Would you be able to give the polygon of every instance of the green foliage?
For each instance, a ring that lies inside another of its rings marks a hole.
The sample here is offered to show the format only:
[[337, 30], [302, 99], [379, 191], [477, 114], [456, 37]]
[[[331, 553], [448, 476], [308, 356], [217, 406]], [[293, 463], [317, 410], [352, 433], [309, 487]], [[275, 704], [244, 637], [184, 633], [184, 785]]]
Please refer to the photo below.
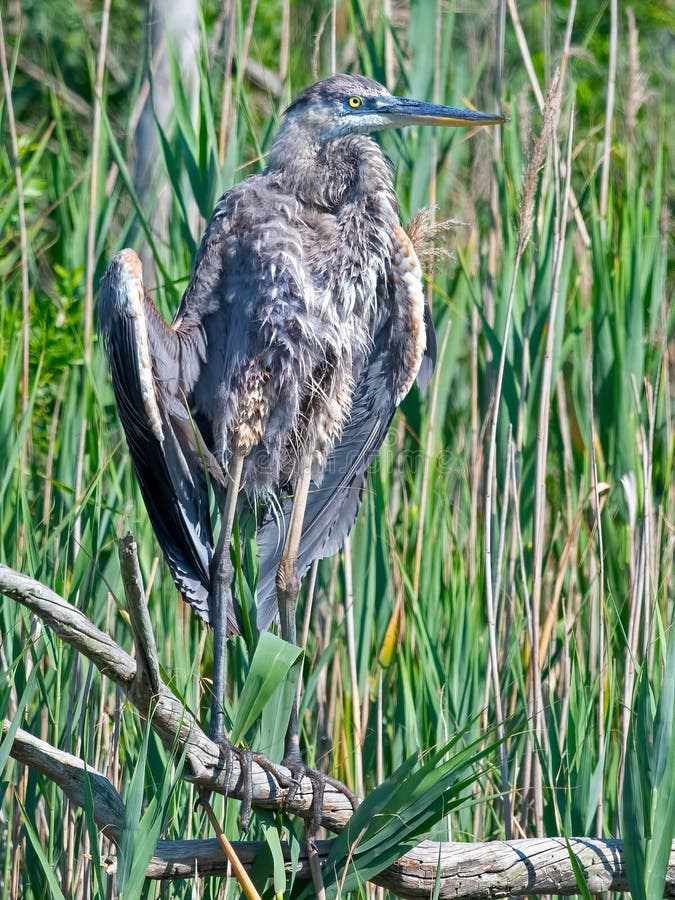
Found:
[[[384, 782], [373, 790], [358, 808], [333, 845], [325, 866], [324, 882], [328, 899], [354, 890], [388, 866], [430, 833], [432, 826], [459, 806], [467, 804], [477, 768], [493, 748], [484, 746], [482, 739], [462, 748], [460, 743], [465, 734], [462, 732], [422, 760], [417, 753], [410, 757]], [[312, 890], [308, 887], [303, 895], [310, 898]]]
[[[675, 640], [671, 633], [665, 653], [663, 680], [657, 701], [654, 696], [654, 686], [642, 670], [638, 678], [635, 694], [635, 712], [629, 728], [625, 763], [626, 769], [622, 815], [622, 826], [626, 841], [626, 868], [632, 896], [638, 900], [655, 900], [664, 896], [665, 877], [669, 862], [675, 825]], [[665, 637], [662, 632], [659, 642], [659, 646], [664, 647]]]
[[125, 812], [118, 850], [116, 889], [120, 898], [131, 900], [141, 896], [145, 882], [145, 874], [165, 825], [172, 797], [180, 780], [184, 762], [184, 756], [177, 761], [169, 760], [175, 764], [175, 773], [165, 759], [153, 772], [153, 791], [144, 811], [146, 771], [149, 744], [152, 732], [149, 723], [145, 727], [142, 743], [125, 798]]
[[[267, 706], [277, 711], [281, 710], [279, 728], [275, 730], [275, 734], [283, 734], [288, 721], [293, 697], [297, 684], [297, 670], [294, 679], [289, 679], [287, 689], [286, 680], [294, 665], [301, 655], [302, 651], [270, 633], [262, 633], [259, 638], [251, 664], [240, 694], [230, 735], [233, 742], [237, 743], [241, 739]], [[280, 702], [283, 695], [285, 702]]]
[[[252, 626], [254, 570], [249, 541], [237, 566], [237, 591], [250, 625], [228, 648], [226, 717], [243, 743], [279, 760], [292, 697], [301, 678], [301, 722], [305, 757], [354, 786], [360, 762], [368, 798], [333, 848], [329, 890], [363, 897], [365, 880], [422, 835], [489, 841], [506, 836], [502, 791], [524, 833], [624, 835], [633, 896], [660, 897], [673, 828], [675, 641], [667, 639], [673, 611], [673, 317], [666, 223], [672, 180], [672, 76], [663, 6], [643, 0], [634, 4], [641, 69], [631, 71], [627, 19], [620, 19], [615, 126], [610, 145], [607, 215], [600, 214], [610, 9], [579, 5], [556, 142], [564, 155], [569, 109], [576, 104], [571, 181], [574, 215], [559, 229], [563, 193], [550, 152], [536, 179], [532, 236], [515, 277], [512, 328], [505, 336], [507, 303], [514, 272], [523, 173], [542, 124], [510, 20], [506, 20], [502, 99], [512, 118], [496, 147], [492, 133], [409, 131], [381, 136], [393, 162], [403, 221], [433, 200], [437, 218], [454, 216], [468, 223], [441, 238], [442, 253], [426, 264], [438, 337], [438, 368], [427, 395], [414, 389], [402, 406], [370, 477], [351, 545], [356, 655], [350, 668], [342, 617], [346, 595], [342, 559], [319, 566], [308, 644], [303, 655]], [[30, 0], [3, 10], [24, 193], [29, 315], [24, 321], [18, 196], [5, 95], [0, 107], [0, 560], [33, 575], [68, 598], [124, 646], [129, 647], [115, 538], [131, 529], [137, 538], [164, 675], [184, 703], [207, 721], [212, 641], [177, 595], [159, 554], [129, 463], [102, 353], [83, 339], [87, 271], [96, 287], [111, 255], [126, 244], [143, 251], [148, 286], [167, 318], [175, 313], [205, 221], [223, 189], [261, 168], [283, 107], [294, 92], [331, 68], [331, 4], [293, 0], [287, 80], [278, 96], [255, 81], [244, 60], [248, 3], [236, 2], [229, 136], [220, 162], [224, 38], [221, 3], [203, 4], [193, 95], [170, 41], [163, 89], [172, 97], [172, 116], [155, 131], [158, 187], [145, 192], [135, 180], [135, 114], [143, 105], [145, 40], [141, 5], [112, 4], [98, 157], [92, 158], [92, 116], [101, 9]], [[117, 863], [117, 888], [126, 896], [155, 896], [141, 876], [158, 837], [207, 836], [207, 823], [174, 761], [97, 671], [2, 597], [0, 711], [22, 727], [110, 775], [126, 800], [127, 818]], [[494, 22], [477, 14], [413, 0], [393, 26], [381, 14], [380, 0], [340, 0], [335, 30], [338, 65], [383, 79], [391, 69], [396, 92], [492, 109], [496, 76]], [[21, 885], [26, 898], [113, 890], [99, 864], [113, 849], [96, 831], [89, 808], [74, 812], [50, 781], [30, 770], [21, 780], [9, 753], [11, 732], [0, 743], [2, 814], [9, 827], [1, 862], [4, 896]], [[552, 3], [542, 29], [540, 4], [517, 4], [540, 85], [559, 62], [568, 4]], [[248, 54], [275, 76], [281, 64], [282, 22], [277, 0], [259, 0]], [[258, 812], [250, 834], [266, 841], [269, 853], [258, 882], [274, 894], [299, 890], [281, 869], [278, 817]], [[490, 528], [499, 690], [508, 719], [506, 739], [498, 748], [486, 609], [486, 528]], [[546, 508], [537, 672], [532, 651], [533, 512], [542, 491]], [[485, 522], [485, 467], [497, 366], [504, 347], [505, 369], [499, 404], [492, 520]], [[544, 483], [535, 474], [547, 344], [552, 327], [552, 388]], [[236, 806], [216, 807], [228, 837], [238, 837]], [[561, 253], [558, 315], [549, 322], [557, 252]], [[99, 181], [91, 208], [95, 231], [93, 257], [86, 256], [93, 171]], [[535, 675], [544, 701], [539, 725], [531, 716]], [[640, 85], [647, 90], [632, 125], [626, 112]], [[217, 897], [221, 880], [205, 879], [203, 897]], [[29, 342], [28, 381], [23, 383], [23, 331]], [[176, 883], [174, 896], [191, 896], [191, 884]], [[497, 766], [505, 755], [506, 784]]]
[[570, 844], [569, 839], [566, 838], [566, 844], [568, 852], [577, 883], [579, 894], [586, 900], [591, 900], [592, 896], [590, 891], [582, 868]]

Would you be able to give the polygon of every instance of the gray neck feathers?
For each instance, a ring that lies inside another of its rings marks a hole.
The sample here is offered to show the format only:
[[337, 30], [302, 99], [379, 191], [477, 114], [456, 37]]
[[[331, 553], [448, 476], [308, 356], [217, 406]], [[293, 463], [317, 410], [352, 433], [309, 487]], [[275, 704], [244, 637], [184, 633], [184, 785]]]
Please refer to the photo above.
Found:
[[343, 204], [366, 204], [379, 198], [395, 212], [397, 207], [393, 186], [391, 165], [377, 143], [367, 135], [354, 134], [336, 138], [320, 143], [297, 122], [291, 120], [285, 122], [273, 145], [267, 172], [276, 176], [282, 190], [294, 196], [302, 203], [337, 212]]

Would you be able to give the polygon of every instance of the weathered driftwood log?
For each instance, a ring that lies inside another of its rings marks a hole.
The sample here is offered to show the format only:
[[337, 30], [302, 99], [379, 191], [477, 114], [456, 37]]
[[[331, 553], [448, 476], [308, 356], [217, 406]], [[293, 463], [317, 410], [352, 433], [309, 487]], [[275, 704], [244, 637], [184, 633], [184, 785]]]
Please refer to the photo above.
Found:
[[[139, 664], [68, 602], [41, 583], [0, 564], [0, 592], [29, 608], [65, 641], [87, 656], [108, 677], [120, 685], [170, 749], [178, 743], [186, 749], [186, 778], [207, 789], [241, 797], [240, 773], [235, 763], [228, 785], [217, 748], [160, 678], [141, 590], [128, 590], [135, 580], [140, 585], [131, 541], [121, 547], [133, 631], [143, 661]], [[438, 877], [441, 897], [488, 898], [534, 894], [576, 894], [578, 889], [565, 840], [561, 837], [485, 843], [445, 843], [423, 842], [378, 876], [376, 882], [404, 897], [429, 897]], [[20, 729], [15, 734], [11, 756], [51, 778], [75, 804], [84, 807], [86, 779], [92, 794], [94, 818], [98, 828], [114, 841], [118, 838], [124, 814], [124, 802], [107, 778], [88, 767], [79, 758], [59, 750]], [[225, 874], [227, 863], [217, 840], [159, 841], [147, 873], [149, 878], [166, 879]], [[573, 837], [569, 842], [592, 892], [628, 890], [621, 841]], [[348, 798], [329, 785], [325, 797], [323, 825], [339, 831], [353, 812]], [[254, 765], [254, 805], [273, 807], [284, 799], [285, 791], [268, 772]], [[306, 778], [288, 810], [303, 815], [311, 806], [311, 785]], [[254, 841], [234, 844], [240, 859], [248, 867], [252, 866], [263, 845]], [[675, 842], [667, 875], [666, 896], [675, 897]], [[301, 857], [296, 877], [308, 879], [311, 871], [306, 857]], [[328, 856], [331, 841], [320, 841], [316, 847], [322, 860]], [[3, 722], [3, 735], [11, 729], [11, 721]]]
[[[381, 874], [375, 881], [404, 897], [430, 897], [439, 871], [440, 897], [492, 898], [530, 894], [574, 894], [578, 892], [566, 844], [562, 837], [488, 843], [422, 843]], [[95, 823], [113, 842], [118, 839], [124, 815], [123, 801], [107, 778], [84, 764], [79, 758], [59, 750], [19, 729], [11, 753], [17, 760], [44, 774], [57, 784], [75, 805], [85, 806], [85, 780], [89, 779]], [[227, 862], [217, 840], [161, 840], [146, 872], [153, 879], [193, 878], [196, 870], [200, 877], [226, 874]], [[592, 893], [628, 890], [623, 857], [623, 841], [573, 838], [570, 843]], [[234, 842], [234, 847], [242, 863], [251, 869], [265, 846], [261, 842]], [[675, 896], [675, 843], [668, 872], [666, 896]], [[310, 869], [307, 857], [301, 854], [295, 878], [309, 880]], [[322, 861], [327, 858], [332, 841], [318, 841], [317, 850]], [[289, 872], [291, 868], [288, 846], [283, 846]], [[12, 723], [4, 721], [3, 732], [7, 733]], [[108, 860], [109, 872], [114, 870], [115, 860]]]

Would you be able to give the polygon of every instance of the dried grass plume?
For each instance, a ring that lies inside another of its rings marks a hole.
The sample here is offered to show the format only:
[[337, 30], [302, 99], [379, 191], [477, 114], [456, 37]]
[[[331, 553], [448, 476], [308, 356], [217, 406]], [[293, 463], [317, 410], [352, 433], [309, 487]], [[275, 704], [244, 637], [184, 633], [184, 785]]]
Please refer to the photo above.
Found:
[[416, 253], [423, 268], [427, 268], [431, 264], [446, 261], [452, 257], [452, 251], [447, 244], [440, 245], [439, 240], [449, 232], [460, 227], [466, 227], [467, 223], [459, 220], [449, 219], [434, 222], [433, 214], [437, 207], [433, 206], [427, 206], [420, 209], [411, 219], [406, 227], [406, 231], [412, 242]]
[[562, 92], [562, 82], [560, 68], [556, 68], [545, 101], [543, 111], [543, 121], [541, 131], [535, 143], [532, 154], [523, 174], [523, 183], [519, 206], [518, 250], [521, 254], [531, 235], [534, 215], [534, 203], [539, 177], [539, 173], [544, 163], [550, 140], [556, 130], [560, 115]]

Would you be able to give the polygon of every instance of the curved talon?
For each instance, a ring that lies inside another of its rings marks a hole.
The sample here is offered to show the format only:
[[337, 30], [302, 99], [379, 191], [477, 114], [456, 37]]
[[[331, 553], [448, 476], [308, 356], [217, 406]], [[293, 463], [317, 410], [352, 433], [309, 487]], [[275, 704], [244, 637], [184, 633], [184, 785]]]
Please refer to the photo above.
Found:
[[232, 746], [228, 741], [221, 739], [218, 743], [225, 760], [225, 787], [224, 798], [227, 800], [229, 793], [233, 769], [234, 748]]
[[342, 782], [328, 775], [324, 775], [325, 783], [329, 784], [335, 788], [338, 791], [346, 796], [350, 802], [353, 812], [355, 812], [360, 804], [361, 801], [357, 794], [350, 789]]
[[329, 784], [348, 798], [354, 812], [360, 803], [359, 798], [342, 782], [304, 764], [301, 758], [295, 758], [283, 760], [282, 765], [291, 770], [291, 779], [285, 780], [291, 783], [283, 805], [287, 808], [293, 801], [301, 785], [303, 777], [307, 777], [312, 787], [312, 800], [308, 815], [303, 816], [306, 822], [306, 837], [308, 841], [312, 841], [322, 823], [323, 815], [323, 804], [326, 785]]
[[286, 762], [282, 764], [291, 770], [291, 777], [288, 781], [289, 785], [285, 800], [285, 806], [292, 804], [301, 786], [303, 776], [308, 773], [307, 768], [301, 763], [290, 764]]
[[[291, 789], [295, 783], [293, 779], [288, 777], [277, 764], [273, 763], [261, 754], [253, 754], [253, 761], [257, 763], [264, 771], [271, 775], [281, 788], [287, 791]], [[287, 796], [282, 803], [286, 804], [288, 801]]]
[[324, 795], [327, 781], [326, 776], [316, 770], [307, 769], [305, 773], [310, 780], [313, 792], [311, 810], [311, 815], [306, 821], [305, 837], [308, 842], [313, 842], [316, 836], [322, 820]]
[[224, 798], [228, 800], [230, 784], [233, 770], [233, 761], [235, 756], [239, 762], [242, 795], [239, 822], [241, 830], [246, 834], [249, 830], [253, 796], [252, 764], [254, 757], [252, 751], [242, 748], [235, 747], [226, 737], [217, 741], [224, 762], [225, 784]]
[[[309, 809], [303, 817], [306, 822], [306, 836], [309, 841], [314, 839], [323, 819], [323, 803], [326, 784], [330, 785], [348, 798], [355, 812], [361, 800], [344, 783], [304, 764], [301, 758], [286, 759], [279, 765], [273, 763], [263, 755], [246, 749], [236, 747], [226, 739], [221, 739], [218, 743], [224, 762], [225, 783], [226, 788], [223, 796], [228, 797], [233, 767], [233, 761], [236, 756], [240, 766], [241, 795], [240, 828], [244, 833], [248, 832], [252, 807], [253, 789], [252, 764], [256, 763], [274, 779], [281, 789], [286, 791], [285, 797], [279, 799], [279, 805], [287, 810], [292, 803], [301, 787], [303, 777], [307, 777], [312, 787], [312, 801]], [[290, 770], [290, 778], [282, 768]]]
[[249, 831], [253, 794], [252, 767], [253, 753], [249, 750], [233, 747], [232, 750], [239, 760], [240, 766], [242, 789], [241, 807], [239, 819], [240, 828], [245, 834]]

